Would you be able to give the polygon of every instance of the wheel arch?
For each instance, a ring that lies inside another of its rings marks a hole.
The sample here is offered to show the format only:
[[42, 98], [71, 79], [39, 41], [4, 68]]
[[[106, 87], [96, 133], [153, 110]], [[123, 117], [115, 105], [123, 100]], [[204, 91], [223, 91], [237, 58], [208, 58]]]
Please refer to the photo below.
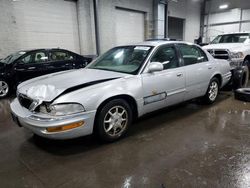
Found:
[[214, 74], [212, 78], [217, 78], [219, 82], [219, 87], [221, 87], [223, 82], [222, 75], [218, 73], [215, 74], [215, 76]]
[[246, 55], [246, 58], [245, 56], [244, 61], [247, 60], [250, 62], [250, 55]]
[[250, 55], [248, 55], [245, 57], [243, 62], [245, 62], [245, 60], [248, 60], [248, 64], [247, 65], [250, 73]]
[[117, 99], [122, 99], [126, 101], [130, 106], [133, 114], [133, 119], [136, 119], [138, 116], [138, 106], [135, 99], [131, 95], [125, 94], [121, 94], [117, 95], [114, 96], [110, 97], [109, 97], [100, 103], [97, 108], [96, 117], [98, 116], [98, 112], [100, 112], [100, 111], [105, 105], [106, 104], [111, 101]]

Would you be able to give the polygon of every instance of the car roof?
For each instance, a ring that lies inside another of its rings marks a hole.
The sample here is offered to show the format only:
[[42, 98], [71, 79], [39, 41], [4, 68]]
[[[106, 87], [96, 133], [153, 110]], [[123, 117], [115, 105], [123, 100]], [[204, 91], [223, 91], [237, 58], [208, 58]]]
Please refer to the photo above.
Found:
[[26, 53], [35, 51], [44, 50], [63, 50], [70, 51], [65, 49], [59, 48], [40, 48], [36, 49], [23, 50], [17, 51], [20, 52], [26, 52]]
[[193, 43], [191, 43], [183, 41], [168, 41], [160, 40], [157, 40], [153, 41], [146, 41], [139, 43], [134, 44], [136, 45], [151, 46], [155, 47], [166, 44], [179, 44], [177, 43], [181, 44], [184, 44], [193, 45]]
[[222, 33], [218, 35], [224, 35], [237, 34], [250, 34], [250, 31], [243, 31], [241, 32], [234, 32]]

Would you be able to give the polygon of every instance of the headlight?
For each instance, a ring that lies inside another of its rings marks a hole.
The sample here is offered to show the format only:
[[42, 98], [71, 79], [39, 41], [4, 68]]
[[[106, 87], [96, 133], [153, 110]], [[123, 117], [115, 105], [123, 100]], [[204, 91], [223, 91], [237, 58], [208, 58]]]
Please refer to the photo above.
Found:
[[244, 58], [244, 54], [241, 52], [231, 52], [230, 54], [232, 59], [240, 59]]
[[49, 114], [55, 116], [60, 116], [73, 114], [83, 112], [85, 111], [84, 107], [80, 104], [76, 103], [66, 103], [64, 104], [57, 104], [46, 106], [48, 105], [41, 105], [40, 108], [40, 112], [43, 113]]

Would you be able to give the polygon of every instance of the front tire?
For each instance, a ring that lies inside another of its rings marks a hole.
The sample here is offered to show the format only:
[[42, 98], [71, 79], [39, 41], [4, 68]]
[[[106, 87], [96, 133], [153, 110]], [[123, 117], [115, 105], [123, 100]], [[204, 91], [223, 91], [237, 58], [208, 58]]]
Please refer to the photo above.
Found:
[[209, 84], [206, 94], [203, 98], [203, 101], [207, 104], [211, 104], [215, 102], [218, 96], [219, 92], [219, 83], [218, 79], [214, 77], [215, 78], [212, 78]]
[[245, 59], [243, 63], [243, 66], [246, 66], [248, 70], [248, 75], [247, 79], [249, 79], [250, 81], [250, 61], [247, 59]]
[[127, 132], [128, 128], [131, 124], [132, 120], [132, 112], [131, 108], [127, 102], [125, 100], [121, 99], [114, 99], [103, 106], [98, 113], [96, 121], [96, 132], [101, 140], [108, 142], [112, 142], [117, 140], [124, 136]]
[[2, 79], [0, 79], [0, 99], [3, 98], [7, 97], [8, 96], [10, 92], [10, 88], [8, 82]]
[[247, 87], [248, 83], [249, 71], [247, 66], [243, 66], [241, 67], [240, 67], [236, 69], [235, 70], [233, 78], [233, 89], [236, 90], [239, 88], [243, 88]]

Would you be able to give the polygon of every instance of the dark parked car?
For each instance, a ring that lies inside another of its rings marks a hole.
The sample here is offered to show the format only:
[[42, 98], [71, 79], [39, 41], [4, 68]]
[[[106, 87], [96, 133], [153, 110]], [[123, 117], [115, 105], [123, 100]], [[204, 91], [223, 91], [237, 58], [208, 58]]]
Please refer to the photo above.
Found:
[[8, 56], [0, 61], [0, 98], [6, 97], [10, 92], [15, 90], [18, 84], [26, 80], [43, 75], [56, 72], [72, 69], [76, 69], [83, 68], [92, 60], [91, 58], [82, 56], [67, 50], [61, 49], [35, 49], [37, 50], [20, 51], [12, 54]]

